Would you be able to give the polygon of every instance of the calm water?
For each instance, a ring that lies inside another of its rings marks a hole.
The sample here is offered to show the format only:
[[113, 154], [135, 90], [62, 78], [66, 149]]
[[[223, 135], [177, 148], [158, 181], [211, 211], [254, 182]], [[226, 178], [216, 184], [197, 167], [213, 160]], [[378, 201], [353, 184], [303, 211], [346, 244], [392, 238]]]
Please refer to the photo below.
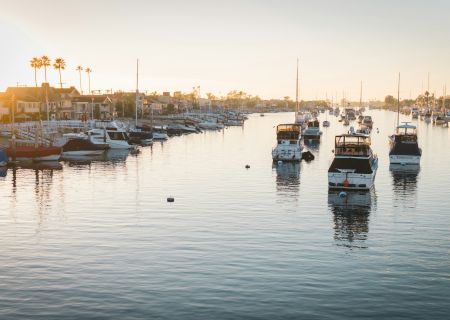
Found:
[[[419, 122], [419, 136], [423, 154], [420, 171], [403, 172], [389, 169], [387, 135], [392, 133], [396, 114], [382, 111], [370, 111], [380, 133], [373, 132], [373, 149], [381, 158], [374, 192], [351, 195], [346, 201], [327, 191], [327, 170], [331, 160], [334, 135], [347, 130], [332, 116], [320, 115], [332, 121], [330, 128], [324, 128], [322, 144], [312, 149], [317, 158], [308, 164], [272, 166], [270, 151], [275, 142], [275, 124], [292, 122], [293, 114], [252, 115], [243, 128], [171, 138], [168, 142], [143, 149], [138, 156], [114, 154], [109, 161], [63, 162], [62, 168], [41, 170], [30, 169], [8, 170], [0, 183], [0, 319], [34, 318], [39, 319], [135, 319], [139, 318], [184, 319], [265, 319], [288, 318], [319, 319], [380, 318], [403, 319], [445, 319], [450, 311], [450, 130]], [[168, 195], [175, 196], [175, 203], [165, 202]]]

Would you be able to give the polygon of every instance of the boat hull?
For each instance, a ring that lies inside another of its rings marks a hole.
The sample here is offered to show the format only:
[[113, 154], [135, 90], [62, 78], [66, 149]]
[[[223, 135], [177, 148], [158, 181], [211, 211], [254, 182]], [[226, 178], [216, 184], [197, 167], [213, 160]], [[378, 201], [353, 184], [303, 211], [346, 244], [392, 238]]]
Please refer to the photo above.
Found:
[[[346, 173], [340, 173], [332, 172], [328, 173], [328, 186], [330, 190], [369, 190], [373, 188], [376, 174], [376, 170], [370, 174]], [[344, 182], [347, 180], [348, 184]]]
[[96, 155], [100, 155], [104, 153], [105, 151], [105, 149], [101, 150], [100, 149], [98, 150], [84, 150], [68, 151], [64, 151], [62, 154], [63, 158], [65, 156], [85, 156]]
[[[16, 161], [58, 161], [60, 157], [62, 149], [58, 147], [37, 147], [39, 148], [18, 146], [15, 151], [15, 157]], [[7, 152], [10, 161], [13, 157], [13, 149], [8, 147]]]
[[389, 156], [390, 164], [395, 164], [408, 165], [413, 164], [411, 165], [416, 165], [420, 164], [420, 160], [421, 156], [413, 155], [391, 155]]
[[300, 148], [278, 147], [276, 147], [272, 152], [272, 158], [274, 162], [280, 161], [287, 162], [300, 162], [302, 158], [302, 152]]

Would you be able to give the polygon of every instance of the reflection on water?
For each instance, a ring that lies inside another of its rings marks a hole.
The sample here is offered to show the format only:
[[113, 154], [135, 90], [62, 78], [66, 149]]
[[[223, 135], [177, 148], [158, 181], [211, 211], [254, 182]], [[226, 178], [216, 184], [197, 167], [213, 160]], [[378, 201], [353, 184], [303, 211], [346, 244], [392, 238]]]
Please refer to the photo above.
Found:
[[416, 199], [416, 194], [418, 175], [420, 171], [420, 165], [395, 165], [391, 164], [389, 168], [393, 179], [393, 188], [394, 194], [397, 198], [415, 201]]
[[277, 192], [282, 193], [286, 193], [292, 195], [298, 195], [300, 182], [300, 163], [284, 162], [279, 164], [273, 164], [273, 168], [275, 168], [277, 174], [276, 179]]
[[0, 167], [0, 177], [6, 177], [8, 169], [6, 168], [8, 167]]
[[334, 216], [334, 239], [341, 245], [353, 248], [353, 247], [366, 248], [364, 241], [368, 238], [369, 224], [369, 217], [376, 198], [375, 193], [375, 189], [371, 191], [348, 192], [342, 193], [339, 191], [329, 191], [328, 196], [328, 203]]

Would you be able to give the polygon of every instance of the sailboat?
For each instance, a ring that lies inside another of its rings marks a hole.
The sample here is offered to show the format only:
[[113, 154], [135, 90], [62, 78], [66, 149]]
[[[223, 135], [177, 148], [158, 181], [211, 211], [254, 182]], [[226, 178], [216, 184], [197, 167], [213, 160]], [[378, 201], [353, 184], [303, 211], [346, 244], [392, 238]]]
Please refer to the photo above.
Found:
[[390, 164], [413, 165], [419, 165], [422, 152], [418, 145], [417, 131], [416, 127], [408, 122], [405, 122], [401, 125], [399, 124], [400, 108], [399, 92], [400, 88], [400, 74], [399, 72], [398, 87], [398, 100], [397, 102], [398, 106], [397, 115], [397, 124], [396, 131], [393, 135], [389, 137], [390, 141], [390, 150], [389, 154]]

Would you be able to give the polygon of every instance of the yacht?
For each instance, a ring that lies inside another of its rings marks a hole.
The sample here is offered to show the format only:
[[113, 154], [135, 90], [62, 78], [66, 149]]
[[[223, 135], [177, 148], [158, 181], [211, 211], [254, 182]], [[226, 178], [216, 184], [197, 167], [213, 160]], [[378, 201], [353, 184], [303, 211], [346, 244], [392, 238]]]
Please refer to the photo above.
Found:
[[398, 126], [395, 134], [390, 137], [390, 150], [389, 154], [390, 164], [400, 164], [404, 165], [413, 164], [420, 164], [420, 160], [422, 152], [418, 145], [418, 142], [416, 126], [413, 125], [408, 122], [404, 122], [403, 124]]
[[272, 151], [272, 157], [273, 161], [289, 161], [298, 162], [301, 160], [303, 147], [301, 143], [301, 126], [298, 124], [281, 124], [277, 126], [277, 143], [276, 147]]
[[305, 141], [307, 140], [311, 140], [320, 141], [320, 138], [322, 133], [320, 130], [320, 124], [318, 120], [316, 119], [308, 121], [307, 126], [307, 127], [303, 132], [303, 137]]
[[130, 149], [135, 148], [129, 144], [128, 139], [129, 139], [127, 134], [124, 130], [116, 129], [108, 129], [92, 129], [88, 131], [89, 138], [92, 143], [97, 144], [108, 144], [111, 149]]
[[378, 165], [378, 157], [372, 152], [370, 136], [362, 134], [343, 134], [335, 137], [335, 147], [334, 151], [335, 157], [328, 171], [328, 183], [329, 189], [356, 190], [367, 190], [373, 187]]
[[371, 116], [364, 116], [362, 123], [362, 125], [370, 129], [372, 129], [373, 125], [373, 121]]

